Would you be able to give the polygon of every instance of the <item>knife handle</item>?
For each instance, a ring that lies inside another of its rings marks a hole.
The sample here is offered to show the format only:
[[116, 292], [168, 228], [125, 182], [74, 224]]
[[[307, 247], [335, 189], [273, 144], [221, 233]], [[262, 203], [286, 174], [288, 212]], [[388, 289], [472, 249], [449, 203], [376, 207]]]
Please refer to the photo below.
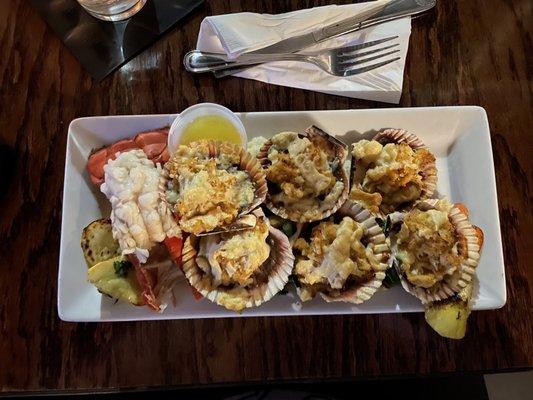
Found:
[[327, 39], [362, 29], [369, 26], [373, 22], [383, 22], [407, 16], [413, 16], [433, 8], [436, 4], [436, 0], [392, 0], [390, 3], [386, 4], [382, 10], [361, 21], [361, 14], [342, 21], [334, 25], [323, 28], [312, 33], [317, 43]]
[[342, 21], [334, 25], [321, 29], [317, 31], [313, 32], [313, 37], [317, 43], [333, 37], [337, 36], [354, 31], [359, 30], [361, 26], [360, 17], [356, 15], [355, 17], [348, 19]]

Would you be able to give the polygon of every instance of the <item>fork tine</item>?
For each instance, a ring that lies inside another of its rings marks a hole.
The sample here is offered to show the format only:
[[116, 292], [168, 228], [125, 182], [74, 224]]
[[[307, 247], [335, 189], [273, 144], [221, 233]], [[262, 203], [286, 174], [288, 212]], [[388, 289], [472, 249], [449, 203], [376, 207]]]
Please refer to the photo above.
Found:
[[397, 35], [369, 42], [362, 43], [357, 45], [350, 46], [337, 48], [338, 49], [331, 49], [339, 56], [348, 53], [363, 49], [370, 47], [396, 39], [400, 36]]
[[[340, 59], [347, 57], [351, 57], [352, 58], [357, 57], [361, 57], [379, 52], [392, 48], [399, 46], [399, 43], [397, 43], [377, 49], [367, 51], [363, 52], [355, 52], [345, 53], [337, 57]], [[344, 61], [339, 61], [339, 63], [344, 63]]]
[[391, 51], [381, 54], [376, 55], [371, 57], [361, 58], [358, 55], [353, 58], [341, 61], [338, 64], [343, 67], [345, 67], [341, 69], [347, 70], [353, 66], [361, 64], [381, 58], [393, 54], [397, 53], [401, 50], [398, 49]]
[[393, 62], [398, 60], [402, 57], [398, 57], [378, 63], [358, 68], [348, 68], [344, 70], [342, 76], [346, 77], [355, 75], [370, 71], [371, 70], [375, 69]]

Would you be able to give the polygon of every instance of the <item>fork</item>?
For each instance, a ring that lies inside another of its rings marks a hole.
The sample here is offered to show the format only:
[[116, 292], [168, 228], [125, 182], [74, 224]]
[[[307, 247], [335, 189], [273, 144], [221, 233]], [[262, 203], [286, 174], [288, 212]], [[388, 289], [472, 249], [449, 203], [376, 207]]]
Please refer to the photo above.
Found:
[[236, 68], [247, 65], [253, 65], [276, 61], [296, 61], [312, 63], [331, 75], [343, 77], [355, 75], [375, 69], [393, 62], [399, 60], [399, 56], [391, 58], [368, 65], [363, 65], [369, 62], [382, 59], [387, 56], [399, 53], [399, 43], [389, 44], [379, 48], [365, 51], [361, 50], [397, 39], [398, 35], [352, 46], [343, 47], [304, 54], [299, 53], [281, 54], [244, 54], [235, 59], [231, 59], [224, 54], [202, 52], [195, 50], [186, 54], [184, 58], [184, 64], [187, 71], [196, 73], [213, 72], [219, 71], [218, 74], [224, 70]]

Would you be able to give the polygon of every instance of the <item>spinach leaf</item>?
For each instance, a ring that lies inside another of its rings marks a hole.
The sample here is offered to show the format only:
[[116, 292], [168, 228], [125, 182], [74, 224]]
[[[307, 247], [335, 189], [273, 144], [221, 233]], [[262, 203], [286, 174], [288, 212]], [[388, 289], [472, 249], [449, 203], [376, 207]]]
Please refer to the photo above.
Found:
[[124, 261], [116, 261], [113, 263], [114, 271], [115, 269], [115, 274], [119, 277], [126, 277], [128, 270], [130, 270], [133, 266], [131, 262], [123, 260]]
[[392, 226], [392, 224], [390, 216], [387, 216], [386, 220], [384, 220], [380, 218], [375, 218], [376, 222], [381, 228], [383, 231], [385, 236], [388, 237], [390, 233]]
[[287, 221], [282, 225], [281, 229], [285, 234], [286, 236], [290, 238], [296, 231], [296, 227], [295, 224], [289, 221]]
[[394, 260], [393, 262], [393, 266], [390, 268], [386, 270], [386, 275], [383, 281], [383, 286], [387, 288], [390, 288], [399, 284], [400, 284], [400, 278], [397, 271], [398, 266], [401, 265], [401, 261]]

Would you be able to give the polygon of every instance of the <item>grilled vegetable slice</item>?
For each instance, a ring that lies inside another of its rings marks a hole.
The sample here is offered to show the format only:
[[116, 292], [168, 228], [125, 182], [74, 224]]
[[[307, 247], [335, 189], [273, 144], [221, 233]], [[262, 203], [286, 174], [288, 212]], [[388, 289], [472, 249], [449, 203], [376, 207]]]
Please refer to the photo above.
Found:
[[131, 263], [124, 256], [117, 256], [104, 261], [100, 262], [93, 266], [88, 271], [88, 278], [89, 282], [95, 285], [100, 292], [113, 298], [131, 303], [135, 305], [143, 305], [144, 301], [142, 298], [140, 286], [137, 279], [135, 269]]
[[81, 245], [84, 257], [89, 268], [101, 262], [117, 256], [121, 254], [118, 242], [113, 238], [111, 221], [108, 219], [100, 219], [92, 222], [86, 227], [84, 229], [81, 238]]

